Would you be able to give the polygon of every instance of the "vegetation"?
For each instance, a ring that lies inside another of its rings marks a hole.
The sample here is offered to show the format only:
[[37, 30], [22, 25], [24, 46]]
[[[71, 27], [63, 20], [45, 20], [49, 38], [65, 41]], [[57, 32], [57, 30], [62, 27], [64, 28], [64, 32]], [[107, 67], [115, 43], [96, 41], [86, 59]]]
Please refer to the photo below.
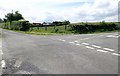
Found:
[[3, 21], [0, 17], [0, 23], [4, 22]]
[[56, 26], [56, 28], [54, 28], [54, 26], [39, 27], [30, 27], [29, 31], [28, 31], [25, 33], [32, 34], [39, 34], [37, 35], [46, 34], [57, 34], [55, 33], [60, 34], [78, 34], [89, 33], [104, 32], [119, 31], [120, 29], [119, 23], [115, 22], [117, 23], [113, 22], [106, 22], [102, 21], [104, 22], [89, 23], [79, 23], [66, 25]]
[[10, 23], [11, 22], [1, 23], [0, 26], [2, 28], [12, 30], [16, 30], [25, 31], [29, 30], [29, 25], [28, 21], [13, 21]]
[[[55, 26], [51, 26], [41, 27], [30, 27], [29, 32], [33, 32], [46, 33], [59, 33], [64, 34], [64, 33], [68, 34], [72, 32], [68, 30], [70, 29], [69, 25], [63, 25], [61, 26], [56, 26], [56, 28], [53, 27]], [[67, 29], [65, 29], [66, 26]]]
[[91, 22], [93, 23], [88, 22], [84, 23], [85, 22], [70, 24], [70, 22], [65, 20], [66, 21], [52, 21], [54, 22], [47, 24], [45, 21], [43, 24], [37, 25], [35, 26], [34, 24], [30, 24], [29, 21], [23, 20], [20, 19], [24, 19], [22, 15], [23, 14], [21, 14], [17, 11], [14, 12], [16, 13], [11, 12], [13, 13], [8, 13], [3, 20], [1, 19], [0, 18], [0, 22], [3, 22], [0, 25], [1, 28], [12, 30], [25, 31], [27, 32], [25, 33], [32, 34], [42, 34], [40, 33], [45, 34], [45, 33], [48, 34], [53, 34], [53, 33], [57, 34], [55, 33], [59, 34], [57, 33], [64, 34], [74, 34], [72, 33], [77, 34], [89, 33], [100, 32], [116, 31], [119, 31], [120, 29], [120, 27], [119, 22], [104, 22], [106, 21], [98, 22]]
[[9, 14], [5, 15], [5, 19], [4, 17], [3, 21], [2, 20], [2, 18], [0, 21], [2, 22], [5, 22], [3, 23], [1, 23], [0, 26], [2, 28], [12, 30], [16, 30], [25, 31], [29, 30], [29, 21], [23, 20], [21, 19], [24, 19], [22, 15], [23, 14], [21, 14], [17, 11], [16, 10], [14, 14], [13, 12], [11, 13], [7, 13]]
[[17, 21], [21, 19], [25, 19], [21, 16], [23, 15], [21, 14], [17, 11], [16, 10], [14, 14], [13, 12], [11, 13], [7, 13], [9, 14], [5, 15], [4, 22], [8, 22]]
[[119, 24], [114, 22], [104, 22], [103, 20], [103, 22], [89, 23], [84, 23], [72, 24], [70, 25], [71, 29], [72, 30], [76, 33], [88, 33], [99, 32], [112, 31], [116, 30], [120, 30]]

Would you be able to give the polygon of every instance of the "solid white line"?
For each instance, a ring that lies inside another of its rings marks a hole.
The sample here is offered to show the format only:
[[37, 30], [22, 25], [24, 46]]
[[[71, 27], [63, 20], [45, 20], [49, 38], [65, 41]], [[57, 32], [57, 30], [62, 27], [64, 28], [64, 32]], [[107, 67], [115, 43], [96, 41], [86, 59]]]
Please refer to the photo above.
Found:
[[5, 60], [2, 60], [1, 63], [1, 67], [4, 68], [5, 68]]
[[101, 52], [107, 53], [109, 51], [106, 51], [98, 49], [98, 50], [96, 51]]
[[87, 43], [81, 43], [84, 45], [90, 45]]
[[95, 49], [95, 48], [88, 46], [86, 46], [86, 48], [91, 49]]
[[112, 53], [113, 55], [120, 56], [120, 54], [114, 53]]
[[101, 48], [101, 46], [93, 45], [92, 46], [96, 48]]
[[107, 48], [102, 48], [105, 50], [111, 51], [115, 51], [115, 50]]

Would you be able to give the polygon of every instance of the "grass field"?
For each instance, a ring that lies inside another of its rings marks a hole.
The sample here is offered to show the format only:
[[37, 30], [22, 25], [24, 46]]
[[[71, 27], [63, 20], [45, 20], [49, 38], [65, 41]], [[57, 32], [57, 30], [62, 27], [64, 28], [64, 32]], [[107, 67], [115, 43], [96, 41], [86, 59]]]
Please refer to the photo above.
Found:
[[[63, 33], [68, 34], [73, 33], [70, 29], [70, 27], [68, 26], [62, 25], [64, 26], [59, 26], [53, 27], [55, 26], [42, 27], [31, 27], [28, 32], [34, 32], [47, 33], [58, 33], [65, 34]], [[65, 30], [65, 28], [66, 28], [66, 29]]]

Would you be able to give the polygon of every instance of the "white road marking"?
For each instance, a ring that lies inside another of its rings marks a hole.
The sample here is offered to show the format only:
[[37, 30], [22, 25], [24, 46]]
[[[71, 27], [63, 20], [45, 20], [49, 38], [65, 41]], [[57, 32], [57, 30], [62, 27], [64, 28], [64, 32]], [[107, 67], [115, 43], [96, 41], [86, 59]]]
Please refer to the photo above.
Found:
[[114, 53], [112, 53], [113, 55], [120, 56], [120, 54]]
[[6, 64], [5, 65], [5, 60], [2, 60], [1, 63], [1, 67], [4, 68], [5, 68]]
[[109, 36], [105, 36], [108, 37], [116, 37], [113, 35], [107, 35]]
[[114, 38], [119, 38], [120, 36], [120, 35], [119, 35]]
[[101, 46], [93, 45], [92, 46], [96, 48], [101, 48]]
[[101, 52], [107, 53], [109, 51], [106, 51], [98, 49], [98, 50], [96, 51]]
[[88, 46], [86, 46], [86, 48], [91, 49], [95, 49], [95, 48]]
[[65, 41], [67, 40], [60, 39], [59, 40], [64, 42]]
[[69, 42], [70, 44], [74, 44], [74, 42]]
[[3, 51], [1, 49], [0, 51], [3, 56]]
[[119, 38], [119, 34], [118, 36], [111, 35], [109, 35], [105, 37], [114, 38]]
[[111, 51], [115, 51], [115, 50], [107, 48], [102, 48], [105, 50]]
[[75, 44], [79, 46], [81, 44]]
[[63, 39], [58, 39], [61, 40]]
[[79, 41], [74, 41], [75, 43], [79, 43]]
[[60, 40], [64, 42], [67, 40]]
[[84, 45], [90, 45], [87, 43], [81, 43]]

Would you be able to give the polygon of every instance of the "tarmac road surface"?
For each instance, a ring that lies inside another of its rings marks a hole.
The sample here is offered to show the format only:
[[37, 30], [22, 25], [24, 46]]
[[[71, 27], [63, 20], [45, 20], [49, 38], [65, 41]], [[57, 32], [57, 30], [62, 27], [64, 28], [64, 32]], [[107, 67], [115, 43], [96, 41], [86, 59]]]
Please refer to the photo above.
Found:
[[120, 35], [117, 32], [113, 33], [90, 34], [67, 35], [50, 35], [46, 36], [40, 35], [42, 36], [34, 35], [30, 35], [18, 33], [12, 31], [2, 30], [2, 48], [0, 56], [1, 56], [1, 62], [2, 74], [118, 74], [118, 58], [120, 55], [118, 52], [118, 39]]

